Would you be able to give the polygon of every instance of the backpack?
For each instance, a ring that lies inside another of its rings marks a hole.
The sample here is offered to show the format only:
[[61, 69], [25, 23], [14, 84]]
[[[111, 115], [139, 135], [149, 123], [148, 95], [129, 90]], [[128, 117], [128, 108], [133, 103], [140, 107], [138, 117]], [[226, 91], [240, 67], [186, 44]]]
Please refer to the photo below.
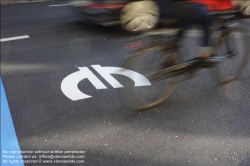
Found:
[[250, 16], [250, 0], [240, 0], [239, 5], [240, 3], [240, 7], [241, 13], [245, 16]]

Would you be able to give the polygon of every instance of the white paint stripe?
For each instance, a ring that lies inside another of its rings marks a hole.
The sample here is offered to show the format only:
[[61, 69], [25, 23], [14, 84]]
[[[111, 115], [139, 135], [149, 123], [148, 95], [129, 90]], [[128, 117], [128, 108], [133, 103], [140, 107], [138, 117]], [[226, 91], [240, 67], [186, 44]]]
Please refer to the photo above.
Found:
[[[92, 65], [93, 68], [104, 78], [105, 78], [106, 81], [115, 88], [120, 88], [125, 87], [119, 83], [115, 78], [111, 76], [112, 71], [113, 68], [110, 68], [105, 67], [105, 71], [104, 68], [99, 65]], [[119, 69], [116, 70], [119, 71]], [[111, 69], [111, 71], [109, 70], [110, 69]]]
[[110, 85], [114, 88], [120, 88], [125, 87], [119, 83], [116, 79], [111, 76], [111, 74], [116, 74], [125, 76], [131, 79], [135, 82], [135, 86], [147, 86], [151, 85], [147, 78], [140, 74], [136, 72], [126, 69], [118, 67], [102, 67], [99, 65], [91, 65]]
[[23, 35], [25, 36], [21, 36], [6, 38], [0, 39], [1, 42], [9, 41], [16, 40], [25, 39], [30, 37], [27, 35]]
[[70, 4], [60, 4], [58, 5], [49, 5], [49, 7], [56, 7], [65, 6], [72, 5]]

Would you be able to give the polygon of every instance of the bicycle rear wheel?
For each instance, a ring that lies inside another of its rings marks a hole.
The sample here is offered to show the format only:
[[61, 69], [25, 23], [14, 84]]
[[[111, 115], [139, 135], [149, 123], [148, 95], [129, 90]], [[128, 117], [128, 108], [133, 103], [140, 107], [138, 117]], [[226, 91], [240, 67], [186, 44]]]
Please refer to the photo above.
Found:
[[[175, 88], [176, 84], [174, 81], [174, 77], [170, 77], [172, 78], [167, 78], [156, 82], [149, 80], [151, 84], [150, 86], [135, 87], [133, 82], [130, 80], [124, 80], [125, 84], [122, 90], [122, 96], [124, 101], [131, 107], [142, 111], [143, 110], [149, 109], [156, 106], [160, 104], [170, 96], [173, 92]], [[166, 64], [173, 65], [176, 59], [175, 52], [171, 49], [164, 45], [159, 45], [157, 46], [149, 46], [138, 51], [132, 56], [128, 59], [124, 66], [126, 68], [139, 73], [148, 78], [147, 76], [161, 68], [161, 64], [164, 60]]]
[[227, 83], [234, 80], [238, 78], [243, 71], [247, 64], [249, 58], [249, 54], [247, 40], [248, 33], [242, 28], [233, 28], [226, 31], [225, 31], [219, 39], [216, 45], [215, 50], [216, 50], [215, 55], [221, 57], [225, 57], [225, 60], [219, 64], [215, 67], [214, 74], [216, 78], [220, 85], [221, 84]]

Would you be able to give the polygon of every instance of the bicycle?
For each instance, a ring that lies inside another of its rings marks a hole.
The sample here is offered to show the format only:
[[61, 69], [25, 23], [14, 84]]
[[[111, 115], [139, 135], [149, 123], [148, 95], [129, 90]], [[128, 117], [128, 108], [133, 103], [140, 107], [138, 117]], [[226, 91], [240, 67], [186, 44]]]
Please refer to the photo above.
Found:
[[[141, 87], [134, 87], [134, 82], [127, 79], [124, 80], [125, 83], [122, 92], [123, 99], [130, 107], [135, 108], [141, 111], [149, 109], [158, 105], [165, 101], [173, 93], [175, 88], [178, 83], [185, 81], [194, 77], [197, 72], [201, 69], [208, 68], [214, 69], [212, 73], [215, 79], [222, 85], [238, 78], [246, 66], [249, 58], [249, 49], [246, 44], [248, 32], [241, 27], [235, 26], [237, 21], [242, 18], [238, 18], [238, 11], [227, 11], [225, 12], [218, 12], [214, 13], [217, 19], [216, 27], [213, 32], [221, 32], [214, 47], [215, 53], [213, 57], [205, 59], [194, 58], [187, 61], [182, 62], [177, 52], [181, 45], [176, 37], [178, 33], [181, 33], [181, 29], [176, 31], [175, 35], [155, 34], [149, 34], [151, 35], [139, 39], [140, 43], [146, 44], [146, 46], [136, 51], [124, 64], [124, 68], [135, 71], [143, 75], [151, 82], [151, 86]], [[228, 65], [224, 65], [224, 62], [235, 60], [240, 60], [240, 64], [235, 66]], [[233, 73], [227, 75], [224, 73], [229, 71]], [[143, 59], [150, 57], [149, 62]], [[180, 78], [184, 76], [184, 78]]]

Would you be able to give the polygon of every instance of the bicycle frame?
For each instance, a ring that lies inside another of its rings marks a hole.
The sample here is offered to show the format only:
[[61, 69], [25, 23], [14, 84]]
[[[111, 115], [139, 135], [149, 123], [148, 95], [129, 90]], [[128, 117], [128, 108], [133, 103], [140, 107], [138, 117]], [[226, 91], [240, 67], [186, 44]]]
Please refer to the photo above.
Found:
[[[183, 75], [183, 74], [188, 73], [192, 74], [196, 71], [203, 68], [211, 68], [215, 65], [225, 60], [226, 59], [234, 56], [234, 54], [229, 50], [228, 54], [222, 57], [212, 58], [200, 59], [202, 58], [194, 58], [183, 63], [179, 64], [169, 67], [160, 70], [150, 74], [148, 77], [151, 81], [157, 81], [171, 77]], [[220, 27], [217, 29], [223, 32], [219, 38], [223, 38], [223, 36], [227, 36], [227, 35], [233, 27], [234, 23], [229, 23], [229, 21], [234, 21], [238, 19], [236, 18], [235, 20], [235, 15], [229, 17], [225, 16], [224, 18], [222, 13], [222, 24], [218, 26]], [[173, 50], [177, 50], [179, 46], [178, 42], [182, 39], [180, 38], [179, 38], [174, 41], [170, 42], [172, 44], [168, 43]], [[184, 31], [180, 30], [179, 29], [178, 34], [183, 32]], [[222, 41], [218, 41], [216, 42], [220, 42]]]

